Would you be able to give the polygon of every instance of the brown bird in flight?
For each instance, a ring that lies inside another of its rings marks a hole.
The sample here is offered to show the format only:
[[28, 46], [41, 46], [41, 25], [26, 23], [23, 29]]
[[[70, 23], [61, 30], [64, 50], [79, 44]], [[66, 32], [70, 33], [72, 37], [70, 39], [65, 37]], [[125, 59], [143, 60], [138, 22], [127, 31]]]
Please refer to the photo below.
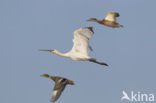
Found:
[[102, 20], [98, 20], [95, 18], [91, 18], [86, 21], [92, 21], [96, 22], [100, 24], [102, 24], [106, 26], [115, 28], [122, 27], [124, 26], [122, 25], [121, 25], [118, 23], [117, 22], [116, 17], [119, 17], [120, 16], [119, 13], [115, 12], [107, 12], [106, 17]]
[[51, 76], [47, 74], [44, 74], [39, 76], [44, 77], [52, 79], [55, 83], [55, 85], [53, 89], [53, 94], [52, 95], [51, 102], [55, 102], [57, 99], [58, 101], [58, 99], [61, 95], [61, 94], [65, 88], [67, 84], [72, 85], [74, 85], [74, 82], [70, 80], [63, 77], [55, 76]]

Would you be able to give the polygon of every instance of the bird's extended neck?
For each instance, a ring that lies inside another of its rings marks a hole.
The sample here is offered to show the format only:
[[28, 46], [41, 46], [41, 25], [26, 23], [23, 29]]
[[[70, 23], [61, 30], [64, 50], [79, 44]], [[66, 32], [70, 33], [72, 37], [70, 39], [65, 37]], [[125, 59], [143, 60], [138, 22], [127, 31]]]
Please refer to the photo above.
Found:
[[50, 80], [51, 79], [54, 81], [56, 81], [56, 77], [52, 76], [50, 76]]
[[67, 57], [67, 55], [62, 53], [58, 51], [54, 51], [56, 52], [52, 52], [60, 56]]
[[97, 22], [101, 21], [95, 18], [91, 18], [87, 21]]
[[94, 21], [100, 24], [103, 24], [103, 20], [100, 20], [97, 19]]

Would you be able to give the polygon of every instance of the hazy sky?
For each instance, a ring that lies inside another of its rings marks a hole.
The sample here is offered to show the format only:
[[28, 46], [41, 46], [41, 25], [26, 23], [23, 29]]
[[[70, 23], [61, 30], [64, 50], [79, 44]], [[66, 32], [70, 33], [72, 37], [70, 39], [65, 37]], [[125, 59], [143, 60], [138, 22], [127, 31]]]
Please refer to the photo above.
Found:
[[[120, 100], [123, 90], [129, 93], [132, 91], [144, 93], [152, 93], [156, 95], [156, 84], [155, 80], [156, 76], [156, 23], [155, 19], [156, 17], [156, 0], [0, 0], [0, 82], [0, 103], [50, 103], [54, 82], [48, 79], [40, 77], [41, 74], [46, 73], [52, 75], [65, 77], [75, 81], [75, 85], [67, 87], [60, 98], [56, 103], [125, 103]], [[93, 52], [89, 52], [89, 56], [94, 57], [101, 61], [108, 63], [111, 66], [107, 67], [88, 62], [76, 61], [69, 59], [60, 57], [51, 53], [41, 52], [37, 50], [42, 49], [57, 49], [62, 52], [68, 52], [72, 47], [73, 31], [82, 27], [86, 27], [89, 26], [93, 26], [95, 35], [91, 38], [90, 43], [94, 50]], [[118, 28], [114, 29], [92, 22], [87, 22], [86, 20], [92, 17], [100, 19], [103, 19], [107, 11], [115, 11], [120, 13], [120, 16], [117, 21], [125, 27], [123, 28]]]

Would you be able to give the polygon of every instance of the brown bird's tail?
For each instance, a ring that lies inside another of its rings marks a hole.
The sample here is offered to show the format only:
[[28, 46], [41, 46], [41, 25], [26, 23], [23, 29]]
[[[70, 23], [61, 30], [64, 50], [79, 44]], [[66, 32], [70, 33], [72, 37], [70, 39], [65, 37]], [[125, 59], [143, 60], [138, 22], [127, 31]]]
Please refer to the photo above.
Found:
[[91, 62], [92, 62], [102, 65], [108, 66], [109, 65], [103, 62], [99, 62], [95, 60], [97, 59], [92, 58], [88, 60]]
[[121, 25], [119, 26], [123, 28], [125, 26]]
[[73, 81], [69, 80], [67, 80], [67, 84], [74, 85], [75, 83]]

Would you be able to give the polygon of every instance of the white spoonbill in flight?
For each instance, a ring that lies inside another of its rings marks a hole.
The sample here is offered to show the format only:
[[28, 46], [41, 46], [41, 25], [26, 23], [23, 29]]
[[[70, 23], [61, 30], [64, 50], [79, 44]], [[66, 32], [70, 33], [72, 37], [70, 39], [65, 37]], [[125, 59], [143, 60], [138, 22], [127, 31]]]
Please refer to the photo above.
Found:
[[40, 51], [46, 51], [51, 52], [60, 56], [67, 57], [67, 58], [71, 58], [73, 60], [84, 61], [88, 61], [96, 63], [102, 65], [108, 66], [108, 64], [105, 64], [107, 63], [97, 61], [95, 58], [92, 58], [88, 56], [88, 49], [90, 48], [89, 41], [89, 40], [94, 33], [93, 29], [91, 28], [93, 27], [84, 27], [86, 28], [81, 28], [77, 30], [74, 31], [73, 47], [72, 48], [69, 52], [65, 53], [62, 53], [57, 50], [54, 49], [48, 50], [41, 49]]

